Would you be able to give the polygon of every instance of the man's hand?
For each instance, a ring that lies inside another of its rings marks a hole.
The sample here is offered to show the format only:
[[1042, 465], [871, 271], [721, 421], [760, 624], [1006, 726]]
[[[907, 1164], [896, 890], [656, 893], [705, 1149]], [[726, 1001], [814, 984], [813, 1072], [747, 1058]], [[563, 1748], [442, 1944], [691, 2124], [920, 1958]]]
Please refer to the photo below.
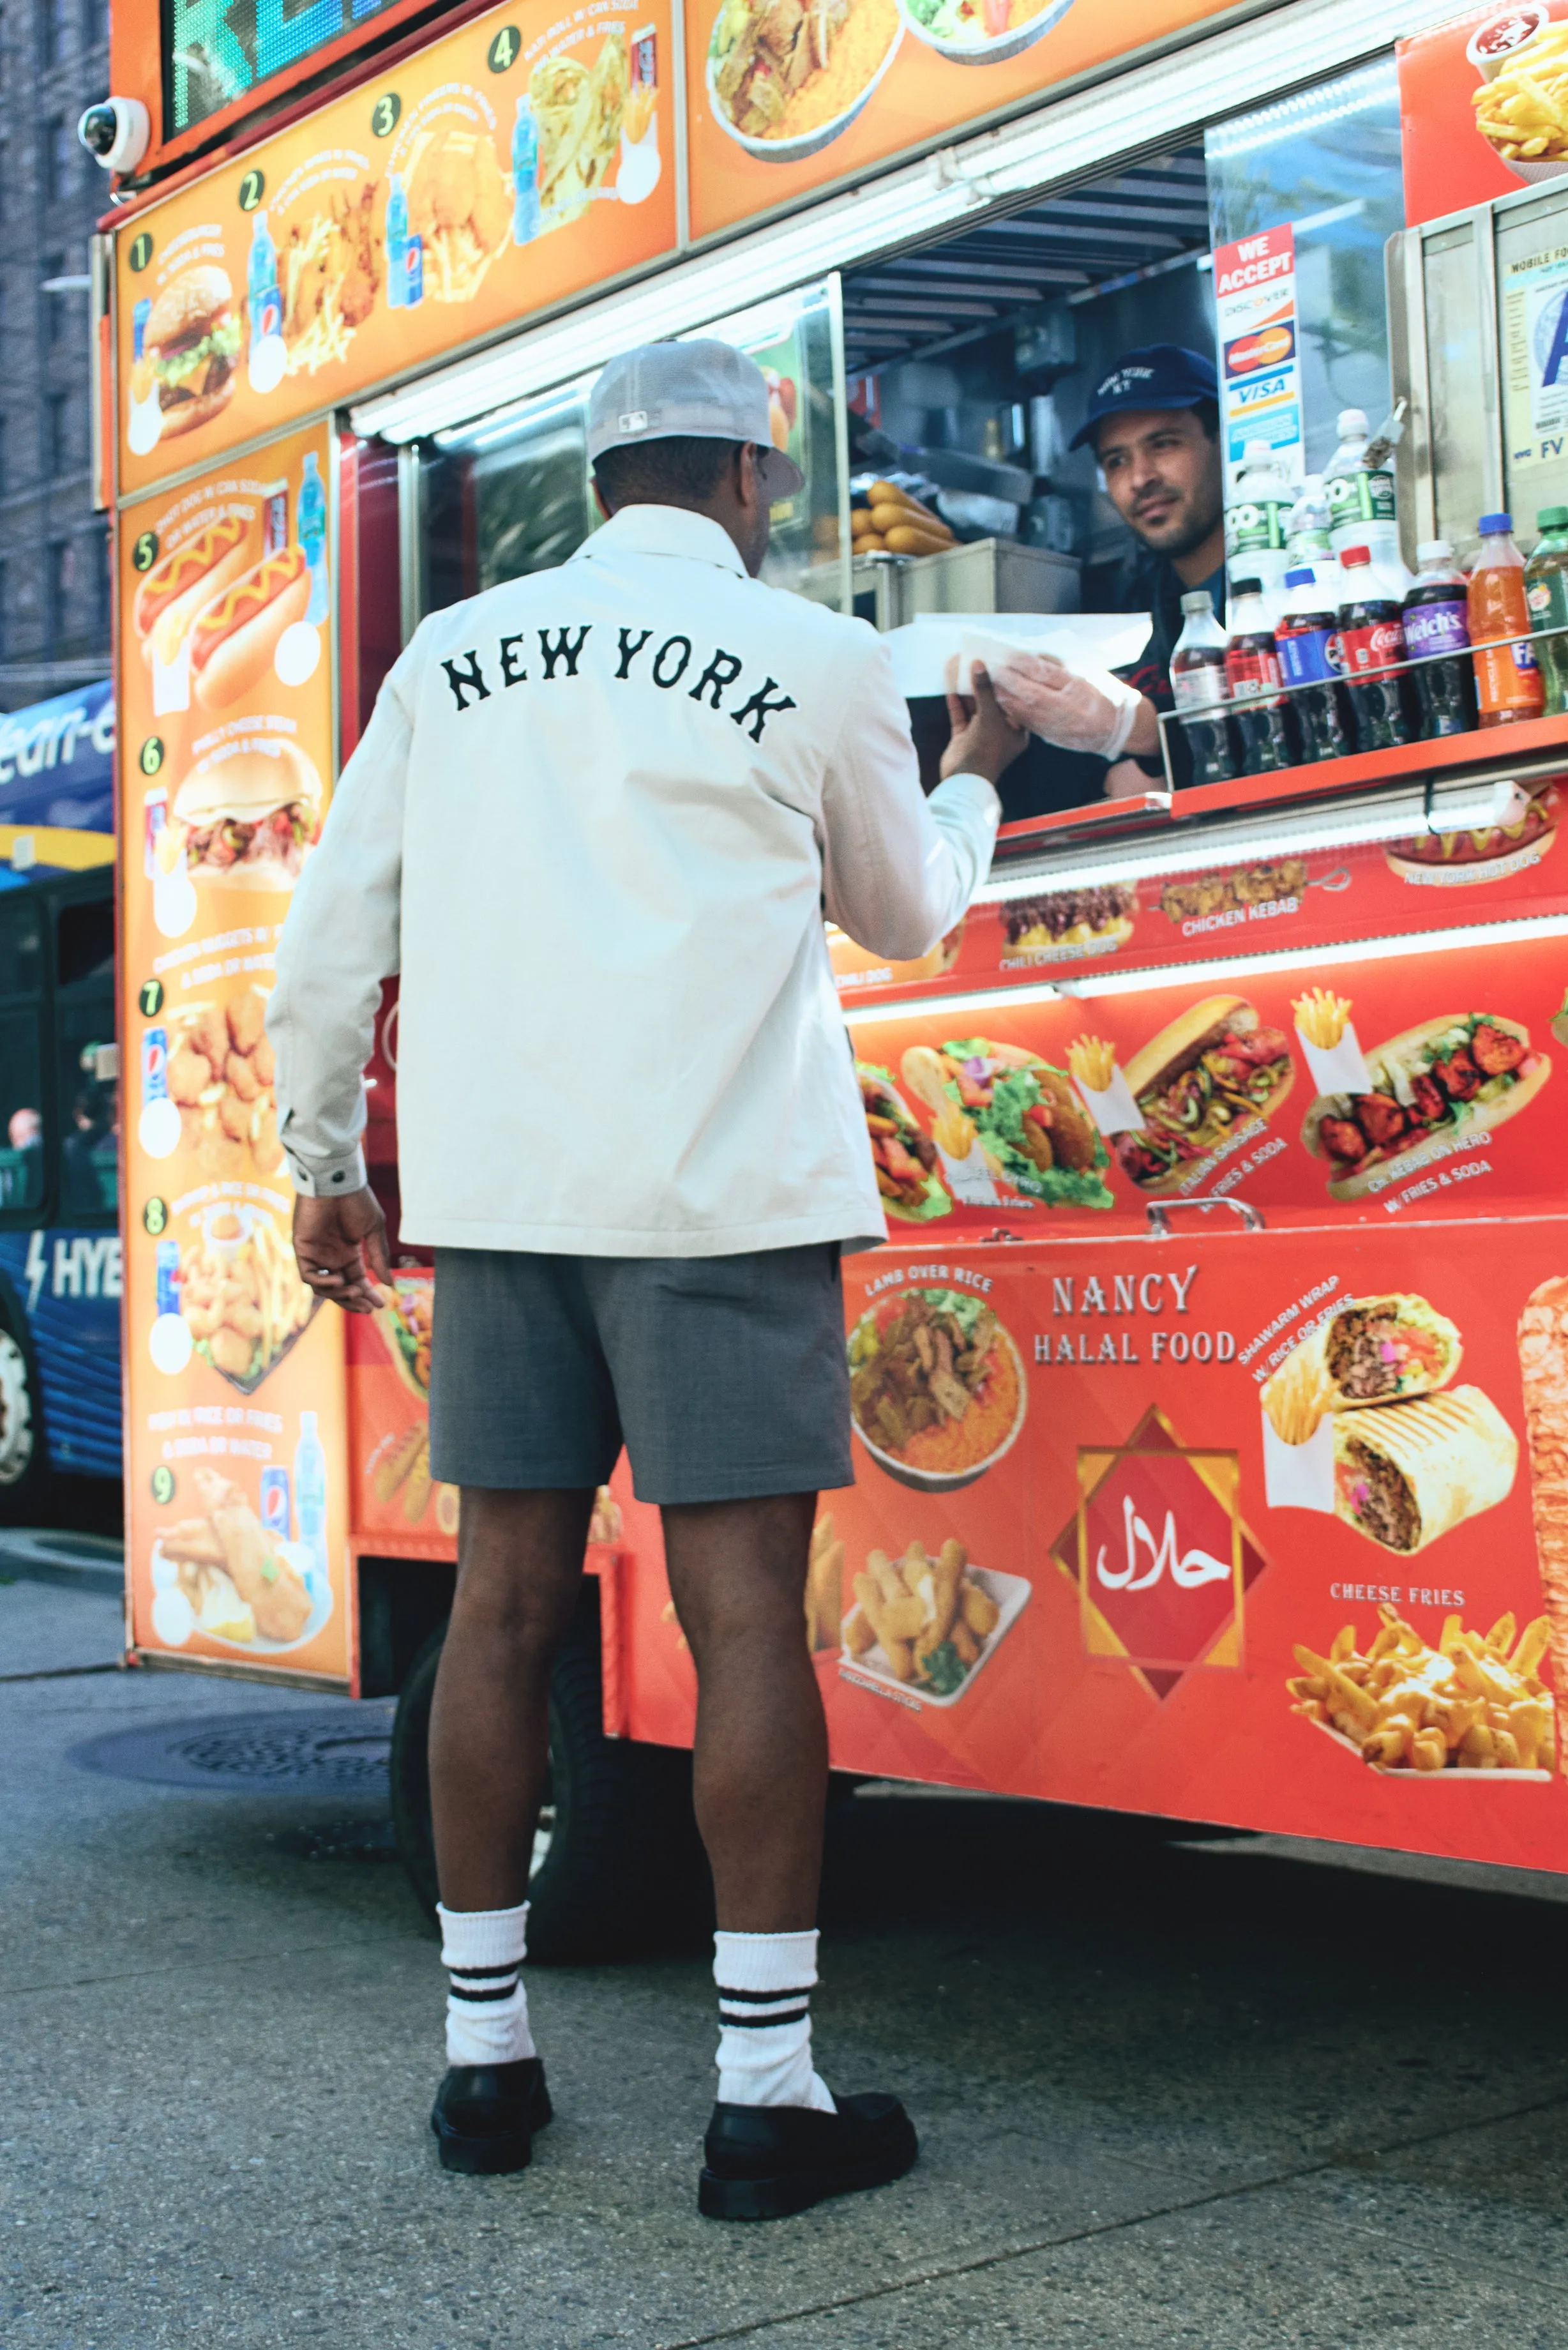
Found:
[[384, 1216], [372, 1191], [367, 1186], [342, 1198], [296, 1197], [293, 1222], [293, 1238], [299, 1275], [314, 1293], [352, 1313], [373, 1313], [384, 1300], [376, 1284], [389, 1284], [390, 1275]]
[[975, 693], [972, 700], [950, 691], [947, 697], [951, 730], [950, 741], [940, 762], [942, 778], [960, 773], [979, 775], [995, 785], [1002, 774], [1023, 752], [1028, 741], [1026, 729], [1012, 723], [1002, 710], [987, 671], [976, 662], [971, 672]]
[[1136, 689], [1106, 671], [1093, 679], [1080, 675], [1050, 656], [1020, 652], [999, 667], [995, 694], [1002, 710], [1010, 721], [1059, 747], [1116, 760], [1130, 747], [1148, 749], [1151, 743], [1132, 741], [1148, 706]]

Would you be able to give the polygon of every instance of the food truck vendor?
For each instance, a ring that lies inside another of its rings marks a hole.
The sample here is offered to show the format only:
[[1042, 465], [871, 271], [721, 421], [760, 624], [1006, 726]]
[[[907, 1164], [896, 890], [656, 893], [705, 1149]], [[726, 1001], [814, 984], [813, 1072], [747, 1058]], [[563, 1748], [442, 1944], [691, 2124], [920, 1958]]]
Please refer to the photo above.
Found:
[[[1138, 663], [1127, 674], [1091, 681], [1044, 656], [1023, 654], [999, 669], [994, 682], [1010, 717], [1048, 743], [1104, 761], [1103, 789], [1109, 796], [1145, 791], [1164, 779], [1157, 712], [1171, 708], [1169, 661], [1182, 626], [1181, 595], [1208, 588], [1218, 615], [1224, 609], [1223, 487], [1216, 369], [1210, 357], [1180, 346], [1158, 343], [1127, 352], [1096, 385], [1086, 417], [1070, 446], [1093, 445], [1107, 494], [1142, 546], [1129, 560], [1112, 609], [1151, 612], [1152, 631]], [[1189, 780], [1190, 762], [1179, 730], [1174, 730], [1170, 754], [1178, 784]]]

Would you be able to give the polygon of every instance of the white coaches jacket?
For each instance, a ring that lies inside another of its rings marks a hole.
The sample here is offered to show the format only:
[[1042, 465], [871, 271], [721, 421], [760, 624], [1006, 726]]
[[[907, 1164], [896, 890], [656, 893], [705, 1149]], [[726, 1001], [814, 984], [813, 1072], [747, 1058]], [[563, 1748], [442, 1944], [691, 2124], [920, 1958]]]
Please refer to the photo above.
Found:
[[691, 511], [646, 504], [622, 509], [565, 565], [500, 587], [425, 619], [388, 677], [294, 895], [268, 1010], [283, 1140], [298, 1190], [327, 1196], [363, 1182], [364, 1069], [383, 977], [401, 971], [397, 1115], [403, 1233], [421, 1245], [604, 1255], [701, 1257], [834, 1241], [866, 1246], [887, 1235], [824, 934], [823, 909], [867, 951], [897, 959], [923, 955], [959, 918], [988, 868], [1000, 810], [989, 781], [960, 775], [922, 797], [907, 715], [884, 645], [869, 627], [749, 578], [725, 530]]

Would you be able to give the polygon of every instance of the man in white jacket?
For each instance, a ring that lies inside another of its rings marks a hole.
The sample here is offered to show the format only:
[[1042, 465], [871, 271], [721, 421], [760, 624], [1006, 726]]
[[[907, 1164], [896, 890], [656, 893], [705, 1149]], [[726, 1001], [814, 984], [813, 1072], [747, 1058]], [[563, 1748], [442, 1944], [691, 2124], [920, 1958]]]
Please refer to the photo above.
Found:
[[916, 2158], [915, 2133], [896, 2097], [834, 2097], [813, 2069], [808, 2011], [827, 1756], [822, 1705], [801, 1627], [816, 1491], [852, 1481], [838, 1256], [886, 1237], [857, 1089], [826, 953], [822, 910], [877, 954], [919, 957], [959, 919], [987, 868], [999, 814], [995, 780], [1023, 743], [979, 678], [928, 802], [886, 648], [869, 628], [759, 582], [773, 502], [803, 485], [771, 440], [763, 376], [721, 342], [646, 346], [607, 368], [589, 403], [588, 446], [607, 523], [569, 561], [427, 618], [389, 674], [295, 896], [269, 1011], [302, 1275], [325, 1298], [367, 1312], [387, 1271], [384, 1230], [360, 1155], [364, 1067], [382, 978], [400, 970], [399, 1140], [403, 1232], [436, 1250], [431, 1468], [462, 1489], [459, 1578], [433, 1704], [431, 1762], [448, 2000], [448, 2066], [432, 2118], [443, 2163], [464, 2171], [521, 2168], [550, 2109], [521, 1981], [530, 1858], [545, 1766], [549, 1670], [575, 1606], [594, 1494], [626, 1443], [639, 1496], [661, 1504], [670, 1587], [699, 1673], [695, 1806], [716, 1882], [721, 2075], [699, 2198], [711, 2217], [770, 2217], [897, 2176]]

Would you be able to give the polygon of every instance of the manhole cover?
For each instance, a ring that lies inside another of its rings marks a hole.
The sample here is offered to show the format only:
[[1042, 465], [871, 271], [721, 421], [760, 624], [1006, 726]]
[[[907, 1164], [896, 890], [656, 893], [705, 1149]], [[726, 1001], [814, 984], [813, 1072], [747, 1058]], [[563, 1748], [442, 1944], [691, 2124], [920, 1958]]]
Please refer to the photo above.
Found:
[[181, 1721], [109, 1733], [72, 1749], [72, 1759], [83, 1767], [109, 1775], [215, 1792], [255, 1793], [287, 1789], [384, 1797], [388, 1788], [388, 1763], [394, 1707], [389, 1703], [343, 1704], [330, 1711], [279, 1711]]

